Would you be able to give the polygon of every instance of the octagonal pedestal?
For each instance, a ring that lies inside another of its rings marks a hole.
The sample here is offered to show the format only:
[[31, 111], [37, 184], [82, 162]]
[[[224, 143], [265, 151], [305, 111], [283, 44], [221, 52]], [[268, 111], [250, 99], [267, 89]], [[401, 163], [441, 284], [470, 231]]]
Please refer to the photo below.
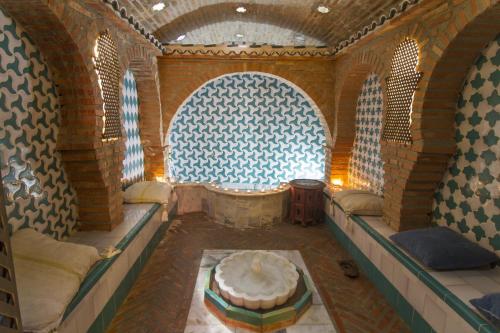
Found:
[[223, 298], [218, 289], [217, 284], [214, 280], [215, 270], [215, 266], [207, 274], [204, 289], [204, 302], [209, 311], [228, 326], [247, 329], [256, 332], [268, 332], [273, 331], [290, 326], [296, 323], [303, 313], [305, 313], [312, 303], [312, 288], [311, 283], [301, 270], [297, 268], [299, 275], [299, 280], [295, 294], [284, 304], [268, 310], [251, 310], [231, 304], [230, 301]]

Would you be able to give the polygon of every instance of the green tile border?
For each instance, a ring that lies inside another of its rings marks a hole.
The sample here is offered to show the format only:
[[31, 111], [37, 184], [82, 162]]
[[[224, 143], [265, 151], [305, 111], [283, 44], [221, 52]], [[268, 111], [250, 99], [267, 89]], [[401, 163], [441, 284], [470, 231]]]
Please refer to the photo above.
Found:
[[[123, 301], [128, 293], [140, 271], [167, 229], [170, 225], [172, 219], [176, 216], [178, 206], [177, 204], [169, 211], [168, 222], [162, 223], [141, 253], [139, 257], [129, 270], [126, 276], [90, 328], [88, 332], [104, 332], [104, 330], [111, 321], [118, 307]], [[87, 275], [80, 287], [77, 293], [66, 309], [63, 318], [63, 322], [77, 306], [121, 254], [109, 259], [105, 259], [98, 263]], [[138, 222], [117, 245], [116, 248], [124, 251], [143, 228], [158, 211], [162, 205], [155, 203]], [[107, 325], [100, 325], [101, 322]], [[97, 326], [100, 330], [95, 330]]]
[[305, 311], [309, 308], [312, 303], [312, 286], [305, 273], [300, 268], [296, 268], [304, 280], [305, 288], [304, 295], [293, 303], [285, 307], [275, 310], [269, 310], [266, 312], [260, 312], [247, 309], [243, 307], [233, 305], [225, 301], [221, 296], [211, 289], [211, 283], [217, 267], [214, 267], [207, 272], [205, 277], [204, 290], [204, 302], [216, 308], [219, 313], [228, 319], [253, 326], [262, 329], [279, 323], [283, 324], [291, 321], [296, 322]]
[[114, 317], [116, 312], [127, 296], [135, 281], [139, 275], [147, 261], [163, 237], [166, 231], [170, 225], [173, 217], [175, 216], [176, 210], [175, 208], [169, 216], [168, 222], [162, 224], [157, 230], [136, 261], [130, 269], [99, 315], [97, 317], [87, 332], [92, 333], [104, 333]]
[[[351, 219], [355, 222], [369, 235], [374, 239], [386, 250], [427, 286], [478, 332], [485, 333], [496, 333], [498, 332], [492, 325], [482, 318], [471, 309], [461, 300], [451, 292], [437, 280], [394, 244], [375, 230], [358, 215], [352, 215]], [[329, 225], [333, 224], [338, 228], [332, 219], [325, 211], [325, 219]], [[350, 251], [348, 247], [352, 246], [357, 248], [355, 244], [350, 241], [345, 244], [341, 242], [344, 247]], [[331, 200], [330, 196], [324, 193], [325, 197]], [[335, 205], [341, 209], [337, 202], [333, 201]], [[339, 229], [346, 238], [348, 236]]]
[[392, 284], [385, 277], [378, 269], [361, 251], [339, 227], [335, 223], [326, 213], [325, 216], [325, 220], [330, 230], [335, 237], [350, 254], [370, 280], [383, 295], [398, 314], [407, 324], [413, 332], [422, 333], [429, 333], [434, 332], [431, 327], [421, 316], [404, 298]]

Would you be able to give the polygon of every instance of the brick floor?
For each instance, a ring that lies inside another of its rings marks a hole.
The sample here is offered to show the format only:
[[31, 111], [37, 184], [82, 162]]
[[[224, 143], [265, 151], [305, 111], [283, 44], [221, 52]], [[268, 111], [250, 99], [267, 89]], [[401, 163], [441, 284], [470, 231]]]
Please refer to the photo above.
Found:
[[299, 249], [333, 321], [336, 322], [339, 332], [357, 333], [366, 332], [380, 333], [399, 332], [410, 332], [410, 330], [365, 276], [353, 280], [345, 277], [337, 263], [339, 259], [349, 258], [348, 254], [334, 239], [325, 224], [304, 228], [297, 225], [283, 224], [267, 230], [235, 230], [214, 223], [202, 214], [188, 214], [177, 218], [151, 257], [107, 331], [111, 333], [141, 332], [183, 333], [188, 313], [196, 277], [203, 249], [277, 249], [290, 250]]

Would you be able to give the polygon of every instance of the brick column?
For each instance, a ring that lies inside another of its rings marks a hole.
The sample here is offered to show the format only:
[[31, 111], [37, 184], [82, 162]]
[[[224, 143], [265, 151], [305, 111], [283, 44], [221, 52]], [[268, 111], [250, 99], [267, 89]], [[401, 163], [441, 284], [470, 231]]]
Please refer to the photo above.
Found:
[[[92, 59], [94, 45], [100, 32], [109, 29], [120, 50], [124, 49], [124, 44], [133, 45], [140, 44], [134, 38], [143, 38], [134, 32], [129, 34], [116, 28], [121, 22], [109, 26], [109, 22], [119, 20], [113, 12], [103, 4], [95, 4], [95, 9], [91, 6], [83, 6], [78, 1], [72, 2], [64, 0], [0, 0], [0, 4], [15, 20], [21, 24], [40, 49], [53, 75], [60, 97], [61, 124], [57, 144], [62, 156], [71, 183], [77, 193], [79, 208], [79, 222], [82, 229], [110, 230], [123, 220], [121, 185], [122, 163], [124, 156], [124, 138], [108, 142], [102, 142], [103, 114], [103, 104]], [[102, 18], [109, 14], [109, 21]]]

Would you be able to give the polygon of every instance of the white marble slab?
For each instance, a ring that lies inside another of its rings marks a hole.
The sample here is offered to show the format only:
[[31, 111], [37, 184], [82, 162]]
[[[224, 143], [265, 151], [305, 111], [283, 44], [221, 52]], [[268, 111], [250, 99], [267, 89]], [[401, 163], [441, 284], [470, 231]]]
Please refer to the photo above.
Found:
[[[251, 331], [245, 329], [228, 327], [220, 321], [211, 313], [206, 308], [203, 302], [204, 290], [203, 291], [205, 277], [207, 272], [222, 259], [236, 251], [237, 250], [204, 250], [188, 317], [184, 333], [250, 333]], [[287, 258], [300, 268], [313, 284], [313, 304], [299, 320], [296, 324], [280, 330], [273, 333], [336, 333], [337, 331], [325, 307], [310, 275], [299, 251], [285, 251], [273, 250], [272, 252]]]

